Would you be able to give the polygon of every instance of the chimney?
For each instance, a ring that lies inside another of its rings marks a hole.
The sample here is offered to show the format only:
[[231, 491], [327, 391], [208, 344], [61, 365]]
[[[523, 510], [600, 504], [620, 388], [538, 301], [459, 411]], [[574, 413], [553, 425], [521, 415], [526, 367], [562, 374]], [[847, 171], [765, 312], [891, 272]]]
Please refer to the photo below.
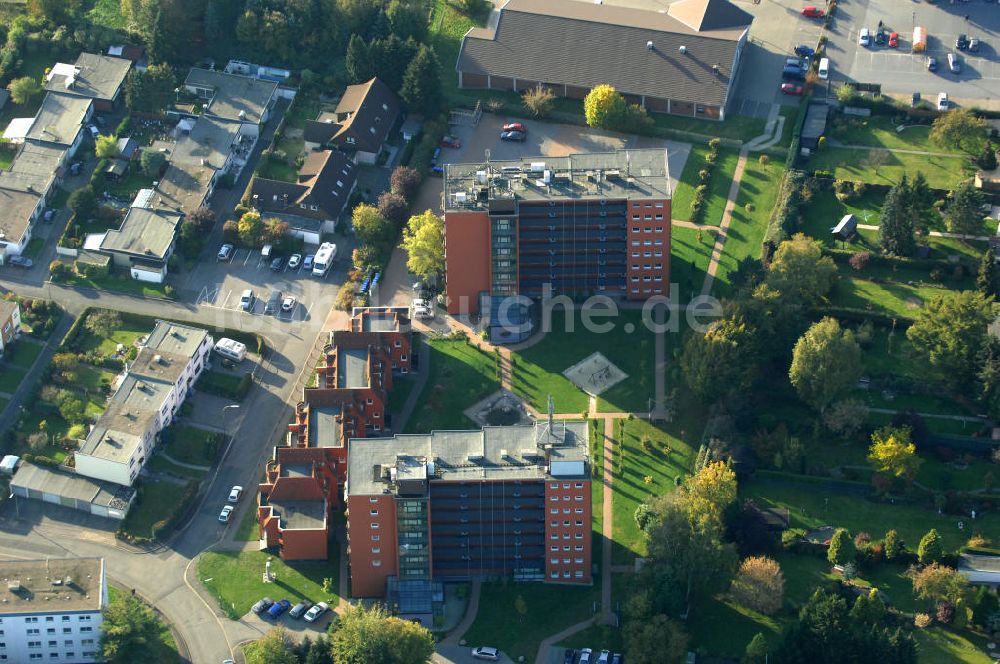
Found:
[[682, 45], [679, 47], [679, 51], [682, 55], [685, 54], [686, 54], [687, 50], [686, 46]]
[[646, 49], [650, 51], [656, 50], [653, 41], [650, 40], [646, 42]]

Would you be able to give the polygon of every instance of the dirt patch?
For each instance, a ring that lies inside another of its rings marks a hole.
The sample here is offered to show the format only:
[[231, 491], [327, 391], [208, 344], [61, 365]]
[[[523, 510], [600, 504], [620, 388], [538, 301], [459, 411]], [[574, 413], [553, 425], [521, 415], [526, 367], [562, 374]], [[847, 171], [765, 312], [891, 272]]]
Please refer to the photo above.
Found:
[[922, 307], [923, 303], [921, 299], [914, 296], [908, 296], [905, 301], [907, 309], [917, 309]]

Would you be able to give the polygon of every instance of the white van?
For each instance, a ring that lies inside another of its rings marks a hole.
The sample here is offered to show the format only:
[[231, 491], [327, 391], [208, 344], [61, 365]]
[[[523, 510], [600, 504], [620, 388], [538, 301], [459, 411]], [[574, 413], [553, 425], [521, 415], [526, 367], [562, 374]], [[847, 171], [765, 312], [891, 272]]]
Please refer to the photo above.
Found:
[[818, 67], [818, 75], [819, 79], [825, 80], [829, 78], [829, 59], [825, 57], [820, 60]]
[[247, 350], [246, 345], [242, 343], [229, 338], [221, 338], [215, 344], [214, 349], [217, 353], [226, 358], [236, 362], [240, 362], [245, 358]]

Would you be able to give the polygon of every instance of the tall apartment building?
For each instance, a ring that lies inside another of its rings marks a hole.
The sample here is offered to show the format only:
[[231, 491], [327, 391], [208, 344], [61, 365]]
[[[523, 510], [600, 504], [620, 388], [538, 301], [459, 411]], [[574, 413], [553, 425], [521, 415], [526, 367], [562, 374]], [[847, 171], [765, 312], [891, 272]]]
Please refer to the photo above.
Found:
[[324, 348], [322, 363], [317, 369], [318, 387], [304, 389], [302, 401], [297, 405], [288, 430], [286, 445], [275, 447], [258, 492], [258, 519], [261, 539], [266, 547], [278, 547], [278, 553], [285, 560], [326, 559], [330, 520], [335, 509], [341, 505], [343, 487], [347, 473], [347, 444], [349, 439], [383, 435], [388, 428], [387, 401], [394, 374], [407, 374], [414, 366], [406, 307], [355, 308], [348, 329], [331, 332], [329, 344]]
[[0, 577], [4, 582], [0, 589], [0, 660], [19, 664], [33, 662], [81, 663], [102, 661], [98, 644], [104, 609], [108, 602], [107, 582], [103, 558], [68, 558], [37, 560], [0, 560]]
[[382, 597], [388, 584], [402, 594], [407, 583], [418, 587], [434, 581], [501, 575], [558, 583], [591, 584], [591, 487], [587, 423], [555, 421], [525, 426], [489, 426], [477, 431], [439, 431], [421, 435], [397, 435], [390, 438], [353, 439], [349, 442], [347, 483], [345, 489], [348, 513], [348, 550], [353, 597]]
[[157, 436], [173, 419], [205, 366], [214, 342], [211, 336], [203, 329], [161, 320], [156, 325], [132, 363], [128, 365], [105, 411], [91, 430], [85, 441], [75, 453], [75, 466], [77, 474], [127, 486], [132, 484], [157, 442]]
[[[529, 317], [524, 306], [509, 307], [511, 296], [540, 297], [548, 286], [553, 294], [583, 297], [598, 294], [635, 301], [669, 293], [671, 194], [666, 149], [644, 149], [468, 164], [450, 164], [445, 167], [444, 182], [446, 285], [449, 313], [480, 312], [490, 322], [493, 341], [515, 342], [527, 332], [513, 329]], [[509, 324], [498, 315], [504, 310]]]

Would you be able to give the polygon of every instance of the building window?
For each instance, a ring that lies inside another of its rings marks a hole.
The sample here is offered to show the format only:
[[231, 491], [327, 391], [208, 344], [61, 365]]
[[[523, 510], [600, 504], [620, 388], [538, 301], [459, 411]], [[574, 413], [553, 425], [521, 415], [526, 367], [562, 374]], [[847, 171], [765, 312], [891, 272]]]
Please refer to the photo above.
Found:
[[[635, 234], [639, 233], [640, 231], [638, 227], [633, 227], [632, 229], [632, 233]], [[638, 216], [635, 216], [634, 219], [638, 220]]]
[[93, 631], [93, 627], [87, 626], [85, 626], [80, 628], [80, 632], [83, 633], [91, 632]]
[[375, 504], [378, 502], [378, 498], [376, 497], [370, 497], [369, 499], [370, 503]]
[[[582, 533], [576, 533], [575, 535], [575, 539], [583, 539], [583, 537]], [[567, 537], [568, 539], [568, 536]]]
[[373, 547], [371, 551], [374, 554], [380, 554], [380, 547]]
[[551, 546], [550, 549], [551, 552], [558, 552], [559, 548], [558, 546]]
[[46, 622], [54, 622], [54, 617], [52, 616], [47, 616], [45, 619]]
[[378, 529], [380, 526], [380, 524], [376, 522], [373, 522], [370, 525], [372, 530], [373, 529]]
[[576, 520], [575, 525], [578, 527], [582, 527], [583, 525], [583, 524], [582, 520]]
[[656, 208], [663, 208], [664, 206], [663, 202], [656, 202], [655, 205]]
[[62, 622], [67, 622], [70, 620], [70, 616], [66, 616], [66, 615], [62, 616]]
[[564, 571], [563, 574], [563, 578], [570, 578], [570, 572], [568, 571]]
[[63, 634], [71, 634], [72, 632], [72, 628], [66, 627], [64, 627], [63, 630]]
[[372, 562], [372, 566], [377, 568], [381, 566], [381, 560], [373, 560]]
[[583, 578], [583, 572], [581, 571], [575, 571], [574, 573], [574, 577], [577, 578]]
[[583, 546], [581, 545], [575, 545], [574, 548], [575, 551], [582, 552], [583, 550]]
[[47, 634], [55, 634], [55, 628], [47, 628]]
[[372, 541], [376, 542], [380, 541], [380, 535], [379, 535], [375, 534], [377, 535], [372, 535], [371, 538]]
[[550, 510], [550, 514], [558, 514], [559, 512], [558, 508], [551, 508]]
[[582, 514], [583, 512], [583, 508], [575, 508], [574, 512], [578, 514]]
[[559, 575], [557, 571], [553, 571], [550, 575], [550, 578], [554, 579], [558, 579], [559, 577]]
[[370, 515], [373, 516], [377, 516], [379, 513], [377, 509], [373, 509], [371, 510], [370, 511]]
[[559, 563], [559, 559], [557, 558], [551, 558], [550, 560], [550, 564], [553, 565], [558, 565]]
[[40, 632], [40, 630], [36, 628], [32, 629], [30, 629], [26, 630], [27, 635], [31, 636], [32, 635], [38, 635]]
[[89, 615], [82, 615], [77, 619], [82, 622], [87, 622], [91, 621], [92, 617]]

